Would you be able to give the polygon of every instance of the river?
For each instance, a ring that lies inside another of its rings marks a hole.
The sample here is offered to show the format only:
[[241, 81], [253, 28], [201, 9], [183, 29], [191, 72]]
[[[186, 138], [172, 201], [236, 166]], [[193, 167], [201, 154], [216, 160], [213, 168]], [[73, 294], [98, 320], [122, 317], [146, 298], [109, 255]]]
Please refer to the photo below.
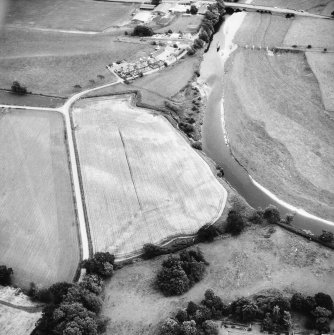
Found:
[[[255, 181], [239, 163], [235, 159], [232, 155], [228, 143], [228, 129], [225, 129], [223, 101], [223, 91], [224, 63], [235, 48], [232, 42], [235, 34], [241, 24], [246, 13], [236, 13], [228, 17], [213, 38], [210, 48], [204, 55], [203, 61], [201, 65], [199, 81], [203, 86], [206, 92], [207, 98], [207, 107], [202, 128], [202, 135], [203, 149], [206, 154], [217, 163], [223, 167], [225, 180], [253, 207], [256, 208], [260, 207], [264, 209], [271, 204], [276, 206], [279, 210], [282, 216], [288, 213], [295, 213], [293, 225], [298, 228], [309, 231], [317, 235], [323, 230], [332, 231], [334, 234], [334, 223], [317, 217], [311, 214], [307, 213], [304, 209], [295, 207], [278, 198], [268, 190]], [[217, 52], [217, 46], [221, 49]]]

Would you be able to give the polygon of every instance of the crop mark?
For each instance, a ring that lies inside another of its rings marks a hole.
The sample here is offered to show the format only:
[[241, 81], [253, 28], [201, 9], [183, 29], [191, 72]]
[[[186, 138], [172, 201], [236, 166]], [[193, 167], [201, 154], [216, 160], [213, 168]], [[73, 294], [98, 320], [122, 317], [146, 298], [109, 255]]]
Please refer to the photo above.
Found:
[[139, 198], [136, 185], [134, 178], [133, 172], [130, 164], [128, 156], [126, 147], [125, 142], [123, 138], [123, 136], [120, 129], [118, 127], [118, 130], [123, 147], [127, 163], [131, 178], [133, 184], [137, 199], [141, 212], [145, 212], [143, 211], [143, 207]]

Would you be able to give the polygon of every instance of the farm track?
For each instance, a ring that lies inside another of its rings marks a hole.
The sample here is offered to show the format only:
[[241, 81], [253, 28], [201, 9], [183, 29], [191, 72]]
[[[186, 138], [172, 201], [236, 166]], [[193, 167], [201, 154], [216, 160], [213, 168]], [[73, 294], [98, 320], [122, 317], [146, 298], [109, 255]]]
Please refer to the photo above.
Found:
[[41, 312], [44, 306], [38, 306], [32, 307], [16, 305], [11, 303], [5, 302], [7, 301], [0, 300], [0, 305], [3, 305], [12, 308], [24, 311], [30, 313], [32, 313]]

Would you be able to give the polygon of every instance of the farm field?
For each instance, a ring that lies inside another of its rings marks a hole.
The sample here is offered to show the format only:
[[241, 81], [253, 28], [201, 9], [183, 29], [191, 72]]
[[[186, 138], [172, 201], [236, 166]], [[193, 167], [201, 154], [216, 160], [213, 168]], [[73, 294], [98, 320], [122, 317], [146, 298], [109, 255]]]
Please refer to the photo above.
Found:
[[262, 290], [276, 288], [287, 294], [291, 294], [296, 290], [312, 295], [320, 291], [325, 292], [333, 296], [334, 292], [332, 283], [334, 270], [333, 264], [334, 256], [330, 249], [325, 248], [315, 243], [308, 243], [302, 238], [286, 231], [279, 227], [275, 227], [276, 231], [269, 239], [264, 236], [268, 234], [269, 226], [253, 226], [237, 238], [226, 238], [212, 243], [199, 245], [206, 259], [210, 264], [207, 269], [207, 274], [201, 282], [196, 284], [191, 290], [179, 297], [165, 297], [159, 292], [154, 289], [154, 279], [163, 259], [168, 256], [164, 256], [148, 261], [141, 261], [117, 271], [106, 286], [104, 305], [102, 313], [111, 318], [107, 334], [130, 335], [137, 335], [141, 334], [152, 335], [157, 334], [157, 324], [181, 308], [185, 307], [188, 301], [200, 302], [206, 289], [212, 289], [227, 302], [241, 296], [249, 296]]
[[42, 4], [40, 0], [32, 0], [28, 1], [22, 0], [10, 1], [6, 21], [7, 24], [24, 27], [32, 27], [68, 30], [97, 31], [102, 31], [111, 26], [115, 26], [123, 23], [131, 19], [131, 13], [140, 6], [130, 3], [110, 3], [102, 1], [80, 0], [44, 0]]
[[1, 325], [0, 334], [7, 335], [24, 335], [31, 334], [35, 327], [36, 322], [41, 318], [42, 314], [41, 312], [36, 312], [32, 313], [22, 310], [6, 306], [0, 303], [0, 323]]
[[302, 46], [306, 46], [310, 45], [313, 47], [327, 48], [329, 50], [334, 50], [334, 20], [328, 20], [312, 18], [302, 18], [300, 17], [294, 20], [284, 40], [284, 44], [290, 46], [295, 45]]
[[[73, 85], [79, 85], [83, 88], [89, 88], [115, 81], [115, 77], [106, 69], [106, 65], [121, 59], [136, 59], [148, 54], [154, 50], [152, 45], [144, 44], [134, 44], [115, 42], [113, 37], [108, 35], [85, 35], [30, 31], [4, 30], [0, 41], [0, 70], [2, 74], [0, 81], [0, 88], [9, 88], [14, 80], [18, 80], [23, 84], [33, 93], [40, 93], [61, 96], [67, 96], [76, 92]], [[103, 75], [101, 80], [97, 75]]]
[[241, 46], [245, 46], [246, 45], [251, 46], [272, 47], [277, 47], [282, 45], [286, 34], [288, 31], [292, 22], [292, 20], [280, 15], [273, 15], [250, 12], [246, 16], [241, 26], [237, 32], [234, 38], [233, 42]]
[[324, 105], [327, 111], [334, 112], [334, 54], [312, 53], [306, 53], [307, 60], [311, 68], [319, 83], [320, 88]]
[[130, 94], [120, 97], [98, 98], [86, 99], [75, 104], [73, 110], [73, 118], [76, 129], [75, 134], [79, 156], [86, 207], [91, 233], [92, 244], [95, 251], [108, 251], [120, 257], [139, 251], [145, 243], [159, 243], [166, 239], [176, 235], [194, 233], [204, 224], [216, 221], [222, 213], [227, 195], [224, 188], [213, 175], [209, 167], [167, 120], [160, 116], [132, 106]]
[[72, 281], [78, 266], [80, 259], [78, 235], [67, 155], [64, 139], [64, 125], [61, 115], [44, 111], [30, 111], [12, 110], [1, 113], [0, 126], [0, 141], [7, 144], [1, 147], [0, 154], [1, 168], [0, 181], [1, 185], [0, 206], [0, 219], [2, 223], [0, 227], [0, 263], [13, 268], [14, 274], [13, 280], [16, 285], [25, 288], [29, 287], [30, 282], [34, 282], [39, 286], [48, 286], [57, 281]]
[[225, 70], [227, 74], [224, 83], [224, 100], [225, 120], [232, 151], [237, 158], [253, 178], [280, 198], [297, 207], [301, 207], [311, 213], [327, 219], [334, 219], [334, 153], [333, 149], [334, 137], [334, 121], [327, 116], [321, 100], [321, 95], [317, 81], [307, 62], [304, 54], [281, 54], [269, 57], [264, 51], [237, 50], [227, 62]]

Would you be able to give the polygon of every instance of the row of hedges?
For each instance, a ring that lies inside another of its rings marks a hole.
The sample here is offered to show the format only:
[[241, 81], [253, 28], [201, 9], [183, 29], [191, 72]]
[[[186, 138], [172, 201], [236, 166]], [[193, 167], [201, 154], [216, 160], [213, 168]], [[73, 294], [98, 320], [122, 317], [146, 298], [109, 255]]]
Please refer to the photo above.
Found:
[[229, 305], [225, 304], [219, 296], [216, 296], [212, 289], [210, 289], [205, 292], [204, 298], [199, 305], [190, 301], [185, 309], [181, 309], [172, 317], [165, 320], [160, 329], [160, 335], [186, 335], [190, 334], [205, 335], [219, 335], [219, 330], [218, 323], [214, 321], [227, 317], [235, 322], [240, 322], [244, 325], [256, 320], [261, 322], [262, 331], [275, 332], [289, 332], [293, 326], [291, 311], [295, 311], [304, 315], [310, 320], [309, 324], [309, 328], [316, 329], [322, 333], [330, 331], [329, 325], [330, 321], [333, 317], [333, 303], [332, 299], [328, 294], [322, 293], [318, 293], [312, 297], [296, 293], [289, 299], [280, 294], [272, 295], [268, 296], [260, 295], [253, 297], [253, 299], [242, 297], [235, 300]]
[[195, 54], [197, 49], [201, 49], [205, 43], [209, 43], [212, 38], [213, 34], [217, 31], [223, 21], [225, 13], [225, 6], [223, 0], [216, 0], [216, 4], [210, 4], [208, 7], [201, 24], [200, 29], [199, 37], [194, 41], [193, 45], [188, 52], [189, 56]]
[[103, 302], [99, 295], [100, 295], [103, 289], [103, 280], [112, 276], [114, 268], [114, 256], [109, 253], [104, 253], [100, 252], [95, 254], [93, 258], [82, 261], [81, 266], [86, 269], [86, 275], [80, 283], [59, 282], [46, 289], [40, 289], [32, 283], [28, 294], [35, 300], [46, 303], [46, 305], [43, 310], [42, 317], [38, 322], [33, 333], [35, 335], [64, 334], [63, 335], [79, 334], [96, 335], [105, 332], [108, 321], [108, 319], [100, 314]]

